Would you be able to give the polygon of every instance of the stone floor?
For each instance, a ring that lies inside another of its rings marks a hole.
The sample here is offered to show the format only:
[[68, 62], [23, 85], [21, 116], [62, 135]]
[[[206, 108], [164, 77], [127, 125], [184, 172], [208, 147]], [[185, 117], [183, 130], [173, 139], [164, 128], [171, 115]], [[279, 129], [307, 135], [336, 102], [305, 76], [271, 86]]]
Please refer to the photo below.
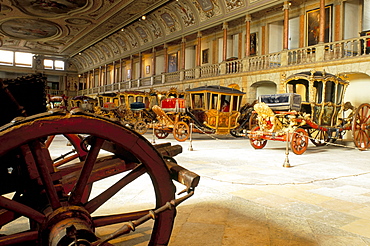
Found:
[[[256, 150], [251, 147], [248, 139], [236, 139], [230, 136], [211, 136], [194, 134], [191, 142], [180, 143], [183, 147], [183, 153], [175, 157], [179, 164], [200, 175], [201, 179], [195, 195], [179, 207], [170, 246], [193, 245], [212, 245], [216, 246], [247, 245], [273, 245], [286, 246], [290, 245], [353, 246], [370, 245], [370, 151], [358, 151], [351, 142], [338, 142], [339, 146], [329, 146], [317, 147], [311, 144], [303, 155], [296, 155], [291, 152], [286, 156], [286, 144], [282, 142], [269, 141], [264, 149]], [[156, 142], [170, 141], [177, 145], [170, 137]], [[282, 166], [288, 161], [291, 167]], [[152, 135], [146, 137], [152, 142]], [[189, 151], [189, 147], [193, 147], [193, 151]]]
[[[175, 158], [180, 165], [200, 175], [201, 179], [194, 196], [179, 206], [169, 246], [199, 246], [210, 245], [215, 246], [256, 245], [287, 246], [291, 245], [350, 246], [370, 245], [370, 151], [360, 151], [354, 148], [352, 142], [338, 142], [339, 146], [329, 146], [317, 147], [311, 144], [303, 155], [296, 155], [291, 152], [286, 156], [286, 144], [282, 142], [269, 141], [264, 149], [256, 150], [251, 147], [248, 139], [223, 136], [193, 134], [192, 141], [178, 142], [171, 135], [166, 139], [155, 139], [155, 144], [169, 142], [182, 145], [184, 151]], [[107, 205], [96, 212], [103, 214], [129, 210], [134, 210], [152, 206], [154, 197], [149, 178], [144, 176], [136, 180], [121, 193], [111, 199]], [[111, 241], [116, 245], [147, 245], [150, 234], [150, 222], [146, 222], [134, 232], [125, 237]], [[93, 196], [114, 182], [115, 177], [97, 182], [94, 186]], [[119, 226], [111, 226], [97, 231], [102, 236], [113, 231]], [[149, 132], [145, 136], [152, 143], [153, 136]], [[4, 233], [11, 228], [4, 227], [0, 232]], [[183, 185], [176, 184], [179, 192]], [[282, 166], [288, 161], [291, 167]]]

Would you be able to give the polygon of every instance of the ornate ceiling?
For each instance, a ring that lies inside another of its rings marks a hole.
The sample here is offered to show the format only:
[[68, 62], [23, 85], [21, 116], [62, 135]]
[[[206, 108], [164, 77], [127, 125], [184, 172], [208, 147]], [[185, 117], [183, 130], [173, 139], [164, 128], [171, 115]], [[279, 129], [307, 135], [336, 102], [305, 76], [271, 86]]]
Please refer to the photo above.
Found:
[[[83, 70], [100, 63], [109, 62], [115, 59], [129, 55], [136, 51], [150, 48], [189, 34], [193, 34], [198, 30], [207, 29], [230, 18], [230, 16], [244, 18], [247, 12], [255, 18], [259, 18], [264, 15], [263, 11], [273, 10], [281, 12], [283, 1], [271, 0], [0, 0], [0, 44], [3, 49], [25, 51], [48, 55], [71, 57], [78, 69]], [[146, 20], [140, 19], [145, 14]], [[301, 0], [293, 2], [304, 2]]]
[[68, 56], [72, 56], [101, 40], [115, 31], [139, 18], [142, 14], [152, 11], [168, 1], [169, 0], [0, 0], [0, 34], [1, 44], [3, 49], [38, 52], [42, 54], [50, 54]]

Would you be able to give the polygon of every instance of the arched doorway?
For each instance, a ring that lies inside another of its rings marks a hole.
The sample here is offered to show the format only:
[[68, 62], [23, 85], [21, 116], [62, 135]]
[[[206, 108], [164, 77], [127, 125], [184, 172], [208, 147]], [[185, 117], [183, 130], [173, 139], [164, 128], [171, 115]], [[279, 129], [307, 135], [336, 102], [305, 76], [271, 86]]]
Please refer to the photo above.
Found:
[[260, 95], [275, 94], [276, 94], [277, 88], [277, 86], [275, 82], [271, 81], [260, 81], [253, 83], [251, 86], [252, 91], [256, 92], [255, 93], [255, 98], [252, 99], [257, 99]]

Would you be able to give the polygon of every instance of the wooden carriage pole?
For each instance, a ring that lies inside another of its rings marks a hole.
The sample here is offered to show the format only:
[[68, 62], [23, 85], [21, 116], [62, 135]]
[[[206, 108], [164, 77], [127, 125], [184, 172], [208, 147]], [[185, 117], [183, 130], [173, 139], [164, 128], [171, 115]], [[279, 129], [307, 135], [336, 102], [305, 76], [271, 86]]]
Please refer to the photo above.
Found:
[[189, 137], [190, 145], [188, 149], [189, 151], [193, 151], [192, 142], [192, 133], [193, 123], [190, 123], [190, 136]]
[[290, 138], [290, 134], [291, 133], [287, 132], [286, 143], [286, 147], [285, 156], [286, 154], [285, 160], [283, 164], [283, 167], [287, 167], [285, 168], [291, 167], [289, 161], [288, 157], [289, 153], [289, 146]]
[[154, 125], [155, 121], [152, 121], [152, 127], [153, 131], [152, 132], [152, 144], [155, 144], [155, 129]]

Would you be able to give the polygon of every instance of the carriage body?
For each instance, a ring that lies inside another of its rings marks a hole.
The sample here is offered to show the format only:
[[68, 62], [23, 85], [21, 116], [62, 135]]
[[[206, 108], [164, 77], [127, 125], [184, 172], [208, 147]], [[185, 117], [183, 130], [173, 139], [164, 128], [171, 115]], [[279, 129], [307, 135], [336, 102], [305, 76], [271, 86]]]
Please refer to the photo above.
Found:
[[240, 114], [240, 106], [242, 98], [245, 93], [235, 88], [219, 86], [203, 86], [191, 89], [187, 89], [184, 94], [176, 94], [182, 98], [171, 97], [161, 101], [161, 107], [155, 105], [152, 109], [157, 115], [158, 122], [155, 126], [155, 133], [158, 138], [166, 138], [171, 131], [177, 141], [184, 141], [189, 138], [191, 132], [192, 133], [227, 134], [232, 130], [239, 126], [238, 121]]
[[227, 134], [234, 128], [238, 127], [238, 120], [240, 116], [240, 106], [245, 93], [239, 90], [234, 88], [215, 85], [216, 86], [203, 86], [186, 90], [189, 98], [189, 112], [194, 120], [194, 121], [198, 128], [204, 127], [212, 130], [216, 134]]

